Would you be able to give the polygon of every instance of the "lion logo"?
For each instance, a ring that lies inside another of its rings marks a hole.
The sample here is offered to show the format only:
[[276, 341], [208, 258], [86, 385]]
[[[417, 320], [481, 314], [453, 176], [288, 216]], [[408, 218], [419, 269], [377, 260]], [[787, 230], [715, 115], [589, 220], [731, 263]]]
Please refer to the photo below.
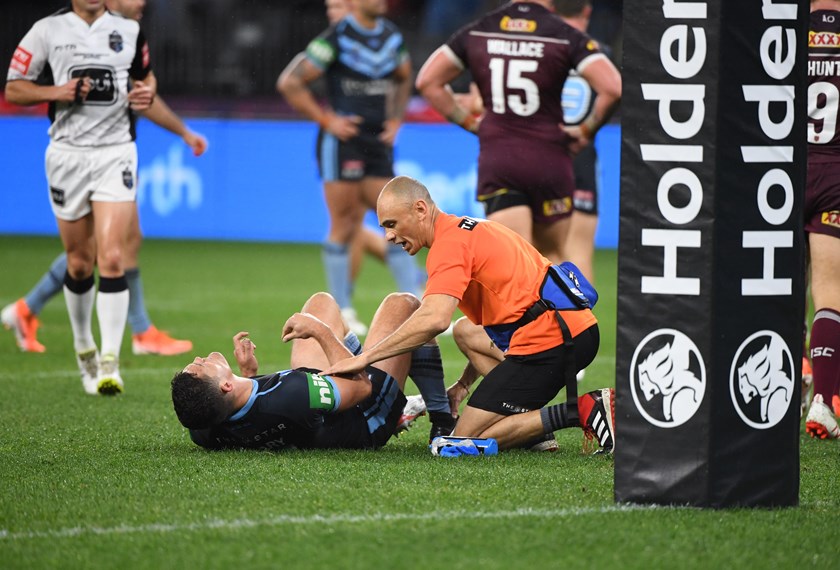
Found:
[[793, 397], [794, 386], [792, 356], [783, 338], [773, 331], [763, 331], [754, 334], [741, 345], [732, 364], [730, 387], [733, 402], [739, 414], [746, 423], [754, 427], [767, 428], [779, 422], [785, 414]]
[[679, 331], [672, 329], [661, 329], [649, 335], [636, 347], [631, 366], [631, 387], [634, 400], [639, 411], [649, 422], [660, 427], [675, 427], [688, 421], [698, 410], [702, 402], [705, 391], [705, 368], [701, 354], [691, 339]]

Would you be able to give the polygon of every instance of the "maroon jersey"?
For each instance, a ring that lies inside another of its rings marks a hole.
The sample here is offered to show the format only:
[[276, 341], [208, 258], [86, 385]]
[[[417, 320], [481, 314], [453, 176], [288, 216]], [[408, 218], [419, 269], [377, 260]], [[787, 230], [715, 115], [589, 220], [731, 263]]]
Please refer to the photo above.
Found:
[[840, 124], [838, 124], [838, 111], [840, 107], [840, 11], [826, 10], [817, 10], [810, 13], [808, 77], [809, 84], [808, 93], [808, 148], [809, 162], [837, 162], [840, 158]]
[[532, 141], [536, 138], [550, 142], [563, 142], [564, 136], [558, 125], [563, 123], [561, 96], [564, 83], [571, 69], [580, 71], [595, 57], [603, 57], [596, 42], [567, 24], [541, 5], [525, 2], [507, 4], [456, 32], [447, 44], [450, 54], [460, 66], [469, 69], [480, 91], [486, 112], [478, 133], [483, 147], [492, 139], [501, 138], [509, 145], [512, 138]]

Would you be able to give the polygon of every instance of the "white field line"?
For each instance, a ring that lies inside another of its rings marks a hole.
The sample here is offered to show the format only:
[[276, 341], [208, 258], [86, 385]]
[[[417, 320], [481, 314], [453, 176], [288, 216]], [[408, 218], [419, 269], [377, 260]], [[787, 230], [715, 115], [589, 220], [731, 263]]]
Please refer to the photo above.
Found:
[[214, 530], [234, 530], [270, 526], [336, 525], [353, 524], [372, 524], [396, 522], [439, 521], [495, 519], [538, 518], [568, 518], [624, 512], [643, 511], [671, 508], [658, 506], [613, 505], [598, 508], [548, 509], [521, 509], [502, 511], [440, 511], [428, 513], [397, 513], [314, 515], [309, 516], [281, 515], [260, 519], [214, 519], [193, 523], [154, 523], [142, 525], [124, 525], [109, 527], [72, 527], [41, 531], [16, 531], [0, 530], [0, 541], [39, 539], [72, 538], [89, 535], [94, 536], [110, 535], [184, 532]]

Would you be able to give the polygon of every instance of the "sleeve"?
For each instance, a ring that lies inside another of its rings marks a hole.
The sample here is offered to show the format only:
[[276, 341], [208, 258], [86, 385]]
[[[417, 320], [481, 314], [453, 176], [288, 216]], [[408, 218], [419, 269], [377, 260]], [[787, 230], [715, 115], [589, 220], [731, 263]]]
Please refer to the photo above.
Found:
[[453, 61], [457, 65], [462, 69], [466, 68], [466, 62], [468, 61], [467, 54], [469, 32], [472, 26], [468, 25], [455, 32], [446, 43], [443, 47], [445, 52]]
[[49, 54], [49, 47], [43, 25], [39, 21], [31, 28], [18, 45], [12, 57], [7, 75], [7, 81], [22, 80], [35, 81], [42, 71], [47, 63]]
[[148, 76], [151, 71], [151, 67], [149, 47], [142, 30], [138, 30], [137, 44], [133, 61], [129, 70], [129, 75], [134, 79], [141, 80]]
[[305, 50], [305, 57], [314, 65], [321, 70], [325, 70], [331, 66], [337, 58], [339, 52], [336, 27], [331, 27], [315, 38], [308, 44]]
[[428, 279], [424, 296], [432, 294], [446, 294], [461, 300], [471, 280], [473, 261], [473, 256], [467, 243], [460, 240], [446, 240], [435, 243], [434, 249], [430, 250], [427, 259]]
[[597, 59], [606, 57], [603, 53], [598, 42], [582, 32], [573, 29], [573, 34], [570, 38], [570, 54], [571, 66], [577, 73], [581, 73], [588, 64]]

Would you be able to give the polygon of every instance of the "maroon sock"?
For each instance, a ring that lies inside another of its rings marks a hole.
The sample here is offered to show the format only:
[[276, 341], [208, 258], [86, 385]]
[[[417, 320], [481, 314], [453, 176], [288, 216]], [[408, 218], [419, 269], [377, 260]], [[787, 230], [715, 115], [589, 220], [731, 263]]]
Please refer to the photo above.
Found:
[[816, 312], [812, 326], [810, 343], [813, 374], [813, 380], [814, 394], [821, 394], [827, 406], [831, 406], [832, 398], [840, 386], [840, 312], [830, 309], [821, 309]]

